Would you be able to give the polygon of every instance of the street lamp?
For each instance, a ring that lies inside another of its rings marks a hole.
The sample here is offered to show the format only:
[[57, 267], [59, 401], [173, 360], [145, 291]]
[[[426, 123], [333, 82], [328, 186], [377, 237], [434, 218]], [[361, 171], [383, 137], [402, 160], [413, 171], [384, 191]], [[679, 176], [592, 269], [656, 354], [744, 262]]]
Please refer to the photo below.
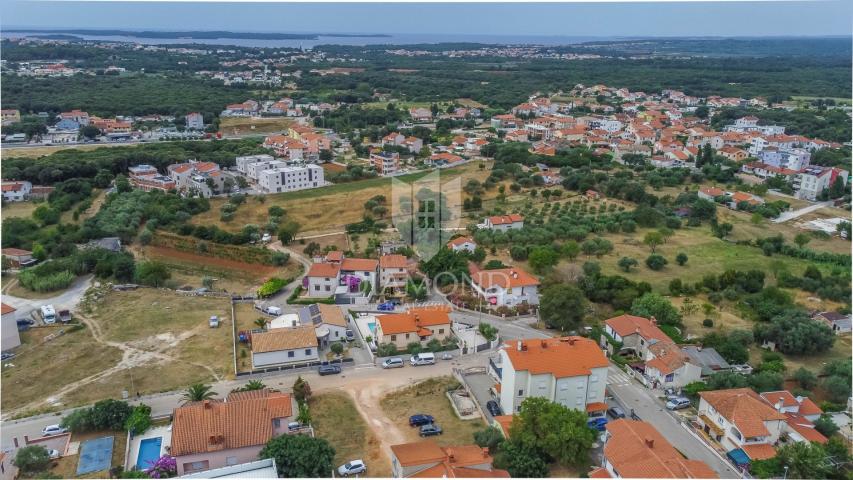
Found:
[[784, 468], [784, 471], [783, 480], [786, 480], [787, 476], [787, 471], [788, 473], [789, 466], [786, 465], [782, 468]]

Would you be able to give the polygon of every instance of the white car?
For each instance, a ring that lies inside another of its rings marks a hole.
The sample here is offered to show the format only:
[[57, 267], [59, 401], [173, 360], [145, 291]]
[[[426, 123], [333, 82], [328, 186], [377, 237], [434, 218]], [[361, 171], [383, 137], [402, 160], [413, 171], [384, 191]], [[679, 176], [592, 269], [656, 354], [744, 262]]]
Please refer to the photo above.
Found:
[[49, 457], [51, 459], [57, 459], [60, 457], [60, 453], [58, 450], [54, 449], [48, 449]]
[[345, 464], [340, 466], [337, 471], [340, 476], [346, 477], [350, 475], [360, 474], [366, 472], [367, 468], [363, 460], [359, 459], [360, 460], [353, 460]]
[[52, 425], [48, 425], [42, 429], [42, 436], [48, 436], [61, 434], [67, 432], [67, 429], [62, 427], [57, 424]]

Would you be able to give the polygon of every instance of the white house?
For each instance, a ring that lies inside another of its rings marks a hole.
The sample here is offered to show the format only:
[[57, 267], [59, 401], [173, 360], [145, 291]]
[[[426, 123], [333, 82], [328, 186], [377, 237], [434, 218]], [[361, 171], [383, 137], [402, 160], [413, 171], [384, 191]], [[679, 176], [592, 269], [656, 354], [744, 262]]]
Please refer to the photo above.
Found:
[[700, 401], [698, 411], [698, 420], [705, 433], [712, 437], [727, 451], [741, 449], [752, 460], [762, 460], [774, 457], [776, 453], [773, 444], [777, 442], [785, 424], [786, 415], [772, 407], [750, 388], [737, 388], [722, 390], [700, 392]]
[[702, 373], [701, 365], [694, 364], [691, 357], [684, 352], [673, 342], [660, 342], [650, 346], [648, 350], [653, 357], [645, 362], [644, 373], [651, 385], [658, 388], [680, 388], [690, 383], [700, 381]]
[[521, 229], [524, 225], [524, 217], [517, 214], [512, 214], [508, 215], [492, 216], [486, 218], [483, 224], [477, 226], [479, 227], [494, 230], [500, 230], [504, 231], [512, 229]]
[[274, 161], [275, 159], [272, 155], [264, 154], [257, 155], [245, 156], [236, 157], [235, 162], [237, 170], [241, 173], [246, 174], [250, 174], [248, 168], [250, 164], [261, 163], [266, 163]]
[[477, 245], [473, 238], [468, 236], [461, 236], [455, 238], [451, 240], [447, 243], [447, 247], [456, 252], [465, 251], [473, 253], [476, 249]]
[[9, 305], [2, 303], [2, 325], [0, 325], [0, 329], [2, 332], [2, 345], [0, 345], [0, 350], [5, 351], [12, 349], [20, 345], [21, 343], [16, 321], [17, 320], [16, 309]]
[[532, 397], [541, 397], [570, 408], [594, 414], [603, 414], [607, 407], [605, 401], [608, 361], [603, 352], [594, 341], [582, 337], [571, 336], [559, 338], [515, 340], [508, 341], [500, 351], [500, 382], [496, 389], [499, 393], [501, 407], [506, 414], [516, 414], [525, 398]]
[[469, 268], [472, 289], [492, 306], [515, 306], [521, 304], [539, 305], [538, 288], [540, 282], [533, 276], [523, 270], [515, 268], [509, 268], [489, 270], [481, 270], [472, 263]]
[[371, 294], [376, 292], [379, 287], [379, 262], [374, 259], [350, 258], [344, 258], [340, 264], [341, 280], [341, 285], [347, 285], [347, 277], [359, 279], [359, 289], [362, 289], [361, 285], [366, 282], [370, 284]]
[[319, 304], [313, 304], [302, 308], [297, 312], [301, 325], [313, 325], [321, 348], [333, 342], [346, 340], [347, 321], [346, 317], [341, 308], [335, 305]]
[[397, 254], [382, 255], [379, 260], [380, 278], [380, 288], [384, 291], [389, 289], [394, 292], [404, 291], [409, 277], [407, 266], [408, 262], [405, 256]]
[[263, 368], [276, 365], [311, 362], [319, 360], [319, 346], [314, 325], [310, 324], [289, 328], [277, 328], [262, 333], [252, 334], [252, 362], [253, 368]]
[[341, 273], [339, 264], [319, 263], [313, 263], [306, 275], [307, 282], [302, 283], [308, 290], [307, 295], [310, 297], [328, 297], [334, 294], [340, 282]]
[[2, 195], [4, 200], [8, 202], [17, 202], [27, 200], [32, 190], [32, 186], [31, 182], [25, 181], [15, 181], [11, 182], [2, 182]]
[[187, 114], [185, 119], [186, 121], [186, 128], [190, 130], [204, 130], [204, 125], [203, 114], [196, 112], [192, 112]]
[[268, 169], [260, 172], [258, 179], [258, 185], [266, 191], [275, 193], [299, 190], [319, 187], [325, 185], [324, 174], [323, 168], [317, 165], [311, 164], [300, 167], [286, 167], [273, 170]]

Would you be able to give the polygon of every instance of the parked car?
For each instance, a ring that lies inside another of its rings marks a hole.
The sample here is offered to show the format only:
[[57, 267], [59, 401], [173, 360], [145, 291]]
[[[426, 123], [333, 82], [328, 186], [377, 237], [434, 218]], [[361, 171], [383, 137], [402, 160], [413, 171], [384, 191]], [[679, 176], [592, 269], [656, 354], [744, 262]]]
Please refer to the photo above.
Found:
[[6, 352], [1, 354], [0, 355], [0, 360], [7, 360], [15, 357], [16, 353]]
[[40, 311], [42, 319], [45, 324], [51, 324], [55, 323], [57, 318], [55, 308], [51, 305], [45, 305], [41, 307]]
[[64, 309], [65, 310], [61, 310], [58, 312], [59, 320], [63, 323], [69, 323], [72, 319], [72, 314], [70, 310]]
[[392, 311], [396, 308], [395, 307], [394, 303], [390, 302], [384, 302], [386, 303], [379, 304], [377, 308], [378, 308], [379, 311]]
[[666, 408], [670, 410], [677, 410], [687, 408], [691, 406], [691, 403], [689, 399], [682, 397], [678, 398], [675, 398], [666, 402]]
[[594, 429], [598, 431], [606, 431], [606, 425], [608, 421], [606, 417], [598, 417], [588, 421], [587, 424], [589, 427]]
[[282, 311], [281, 307], [275, 306], [267, 306], [264, 310], [267, 314], [274, 315], [281, 315]]
[[67, 429], [62, 427], [56, 424], [46, 426], [42, 430], [42, 435], [45, 436], [56, 435], [66, 433]]
[[397, 357], [393, 357], [387, 359], [383, 361], [382, 366], [383, 369], [398, 368], [402, 368], [405, 364], [402, 358]]
[[338, 365], [321, 365], [318, 370], [319, 375], [321, 376], [337, 374], [341, 374], [341, 367]]
[[429, 423], [431, 424], [424, 425], [420, 427], [419, 436], [424, 437], [433, 436], [442, 434], [442, 429], [437, 425], [433, 423]]
[[348, 328], [345, 332], [346, 341], [351, 341], [355, 340], [355, 335], [353, 330], [349, 329]]
[[60, 453], [58, 450], [54, 449], [48, 449], [49, 458], [52, 459], [57, 459], [60, 457]]
[[626, 416], [624, 411], [619, 407], [613, 406], [615, 407], [608, 408], [607, 413], [610, 417], [614, 419], [625, 418]]
[[18, 327], [26, 326], [27, 327], [31, 326], [35, 324], [35, 321], [31, 319], [19, 319], [15, 321]]
[[350, 461], [345, 464], [340, 466], [337, 470], [339, 475], [346, 477], [350, 475], [360, 474], [366, 472], [367, 468], [363, 460], [359, 459]]
[[500, 407], [496, 401], [492, 400], [491, 400], [487, 402], [486, 407], [489, 412], [492, 416], [498, 416], [502, 414], [501, 408]]
[[409, 419], [409, 426], [420, 426], [429, 424], [433, 423], [434, 419], [431, 415], [423, 414], [414, 414]]
[[431, 365], [435, 364], [435, 355], [431, 352], [421, 352], [410, 357], [410, 362], [412, 366]]

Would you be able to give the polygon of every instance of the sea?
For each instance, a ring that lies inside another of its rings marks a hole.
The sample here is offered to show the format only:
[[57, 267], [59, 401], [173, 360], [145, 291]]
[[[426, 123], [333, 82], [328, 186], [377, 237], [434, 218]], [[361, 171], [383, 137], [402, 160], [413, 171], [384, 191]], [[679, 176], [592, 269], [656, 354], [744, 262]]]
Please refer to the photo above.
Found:
[[[152, 45], [187, 44], [268, 48], [297, 48], [310, 49], [318, 45], [351, 45], [355, 46], [374, 45], [404, 45], [450, 43], [475, 43], [501, 45], [533, 45], [554, 46], [575, 44], [591, 41], [613, 40], [613, 37], [549, 36], [476, 35], [466, 34], [390, 34], [379, 36], [357, 36], [357, 34], [346, 34], [346, 37], [320, 33], [316, 39], [284, 39], [280, 40], [231, 38], [197, 39], [184, 37], [164, 38], [143, 38], [132, 36], [123, 36], [80, 34], [67, 34], [56, 31], [56, 35], [75, 37], [83, 40], [125, 42]], [[2, 38], [44, 37], [52, 34], [42, 31], [40, 32], [0, 32]]]

